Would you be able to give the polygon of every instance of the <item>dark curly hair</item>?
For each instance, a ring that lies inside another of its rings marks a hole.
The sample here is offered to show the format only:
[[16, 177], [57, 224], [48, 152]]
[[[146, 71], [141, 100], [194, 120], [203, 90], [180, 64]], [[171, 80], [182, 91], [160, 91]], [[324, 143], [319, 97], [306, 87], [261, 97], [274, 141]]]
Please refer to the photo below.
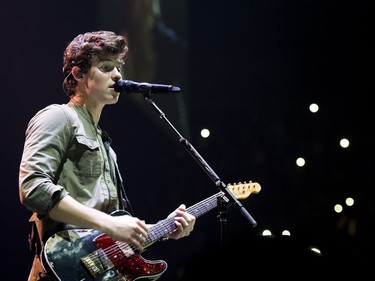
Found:
[[63, 57], [63, 75], [64, 79], [63, 83], [63, 87], [67, 95], [70, 97], [74, 94], [74, 90], [76, 86], [77, 82], [71, 74], [72, 68], [77, 65], [80, 68], [82, 73], [87, 73], [91, 66], [94, 58], [97, 59], [102, 60], [112, 56], [118, 56], [118, 62], [122, 65], [124, 64], [126, 55], [128, 51], [127, 43], [124, 37], [120, 35], [118, 35], [111, 31], [102, 31], [96, 31], [80, 34], [73, 39], [65, 49]]

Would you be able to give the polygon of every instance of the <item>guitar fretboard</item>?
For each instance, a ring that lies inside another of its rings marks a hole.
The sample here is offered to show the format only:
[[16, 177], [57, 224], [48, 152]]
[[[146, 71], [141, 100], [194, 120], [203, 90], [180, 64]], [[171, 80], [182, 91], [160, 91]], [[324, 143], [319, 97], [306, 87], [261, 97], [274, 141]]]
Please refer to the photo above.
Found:
[[[149, 229], [149, 234], [146, 240], [144, 245], [146, 247], [176, 229], [176, 226], [174, 222], [174, 217], [168, 218], [160, 221]], [[201, 216], [216, 207], [217, 207], [218, 197], [223, 197], [223, 192], [219, 192], [187, 208], [187, 212], [193, 215], [197, 218]]]

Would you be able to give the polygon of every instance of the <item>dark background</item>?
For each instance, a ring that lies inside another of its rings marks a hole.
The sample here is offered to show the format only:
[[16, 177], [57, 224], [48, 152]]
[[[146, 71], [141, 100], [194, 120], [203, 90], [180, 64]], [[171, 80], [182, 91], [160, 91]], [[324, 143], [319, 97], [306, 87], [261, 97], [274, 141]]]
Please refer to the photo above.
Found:
[[[78, 34], [92, 30], [109, 29], [127, 36], [130, 48], [129, 59], [125, 68], [124, 79], [177, 85], [183, 90], [176, 96], [151, 96], [154, 101], [181, 135], [188, 140], [225, 184], [252, 181], [261, 184], [262, 191], [240, 202], [256, 221], [258, 226], [253, 227], [233, 205], [228, 209], [226, 227], [221, 227], [216, 209], [198, 218], [194, 232], [186, 239], [155, 244], [142, 254], [145, 258], [166, 260], [169, 267], [160, 280], [191, 280], [193, 276], [216, 278], [229, 273], [232, 277], [249, 276], [257, 271], [266, 276], [281, 267], [277, 272], [289, 276], [298, 269], [294, 262], [299, 262], [309, 273], [313, 268], [318, 275], [329, 268], [333, 274], [344, 273], [359, 276], [367, 272], [374, 248], [373, 148], [372, 143], [373, 124], [372, 96], [374, 89], [373, 1], [280, 1], [276, 0], [188, 1], [161, 0], [159, 4], [161, 15], [150, 9], [152, 1], [29, 1], [10, 2], [0, 10], [2, 66], [0, 70], [2, 95], [1, 170], [2, 186], [1, 209], [3, 256], [4, 280], [26, 280], [32, 259], [27, 242], [30, 212], [20, 204], [18, 194], [18, 170], [27, 122], [41, 108], [51, 103], [66, 103], [67, 99], [62, 90], [62, 54], [66, 44]], [[129, 195], [137, 216], [151, 223], [164, 218], [181, 203], [190, 206], [217, 192], [218, 188], [178, 141], [179, 137], [171, 127], [159, 117], [141, 95], [122, 95], [117, 105], [105, 107], [100, 125], [111, 135]], [[346, 150], [339, 147], [339, 139], [348, 138], [351, 144]], [[321, 108], [315, 115], [308, 111], [308, 107], [314, 101]], [[199, 132], [204, 128], [210, 128], [211, 138], [202, 139]], [[348, 195], [356, 201], [353, 207], [345, 207], [345, 199]], [[296, 166], [295, 160], [301, 156], [307, 161], [303, 168]], [[344, 204], [344, 211], [339, 214], [334, 212], [334, 204]], [[308, 249], [313, 246], [319, 247], [323, 255], [315, 255]], [[261, 237], [265, 228], [272, 232], [272, 237]], [[290, 237], [280, 236], [284, 228], [292, 232]]]

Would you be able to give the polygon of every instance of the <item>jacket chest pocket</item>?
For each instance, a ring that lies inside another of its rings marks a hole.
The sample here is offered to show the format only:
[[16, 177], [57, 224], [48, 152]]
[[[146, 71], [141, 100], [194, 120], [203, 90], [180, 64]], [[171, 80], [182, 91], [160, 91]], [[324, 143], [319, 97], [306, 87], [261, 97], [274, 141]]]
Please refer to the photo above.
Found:
[[85, 136], [81, 135], [76, 135], [76, 141], [73, 146], [71, 152], [71, 161], [73, 162], [74, 172], [76, 175], [88, 177], [98, 177], [101, 173], [101, 168], [103, 161], [100, 146], [96, 140], [90, 139]]

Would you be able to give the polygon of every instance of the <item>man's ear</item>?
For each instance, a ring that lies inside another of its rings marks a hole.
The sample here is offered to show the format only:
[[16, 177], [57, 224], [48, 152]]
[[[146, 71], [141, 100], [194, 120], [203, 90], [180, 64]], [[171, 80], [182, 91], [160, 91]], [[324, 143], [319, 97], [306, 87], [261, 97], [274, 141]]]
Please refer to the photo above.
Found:
[[75, 79], [79, 79], [83, 78], [83, 73], [82, 73], [80, 68], [78, 66], [74, 66], [72, 69], [72, 74]]

